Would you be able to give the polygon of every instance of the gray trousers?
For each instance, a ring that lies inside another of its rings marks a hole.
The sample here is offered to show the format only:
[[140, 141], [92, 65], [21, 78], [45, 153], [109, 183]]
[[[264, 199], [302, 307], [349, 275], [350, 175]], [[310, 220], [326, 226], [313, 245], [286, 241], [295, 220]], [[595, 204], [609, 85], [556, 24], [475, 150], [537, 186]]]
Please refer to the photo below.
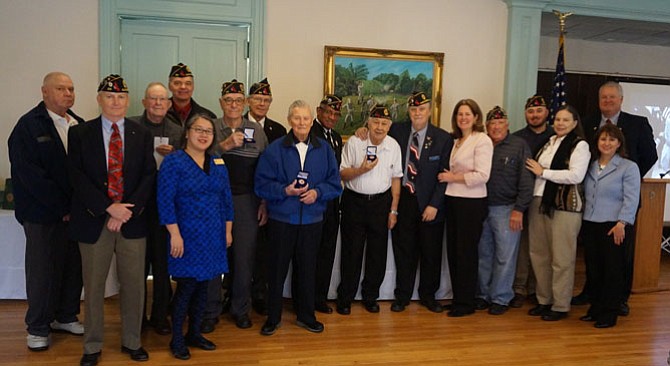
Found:
[[144, 272], [146, 243], [145, 238], [135, 239], [127, 239], [120, 233], [112, 233], [105, 227], [96, 243], [92, 244], [84, 243], [79, 243], [82, 260], [82, 268], [85, 297], [85, 316], [84, 353], [89, 354], [101, 351], [103, 343], [104, 329], [104, 302], [105, 284], [113, 256], [115, 253], [118, 278], [120, 285], [120, 308], [122, 332], [121, 345], [131, 349], [141, 348], [141, 326], [143, 315], [145, 284]]

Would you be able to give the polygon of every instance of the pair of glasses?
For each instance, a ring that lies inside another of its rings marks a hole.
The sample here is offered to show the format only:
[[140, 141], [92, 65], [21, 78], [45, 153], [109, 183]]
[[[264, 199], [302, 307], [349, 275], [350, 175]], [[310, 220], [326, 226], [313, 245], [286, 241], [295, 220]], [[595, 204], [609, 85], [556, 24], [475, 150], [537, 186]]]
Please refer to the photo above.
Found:
[[234, 98], [236, 99], [230, 98], [223, 98], [223, 102], [228, 105], [237, 104], [243, 104], [244, 102], [244, 98]]
[[209, 136], [213, 135], [214, 132], [213, 129], [205, 129], [198, 127], [193, 127], [189, 129], [192, 130], [195, 132], [195, 133], [203, 135]]

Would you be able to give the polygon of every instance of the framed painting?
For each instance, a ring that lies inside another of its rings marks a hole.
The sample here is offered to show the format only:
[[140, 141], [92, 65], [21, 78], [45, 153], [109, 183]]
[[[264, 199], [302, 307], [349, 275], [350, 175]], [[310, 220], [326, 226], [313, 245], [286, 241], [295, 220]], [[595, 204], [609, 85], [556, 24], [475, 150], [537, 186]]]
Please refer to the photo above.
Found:
[[340, 119], [335, 129], [343, 136], [352, 135], [356, 129], [365, 123], [370, 108], [376, 104], [384, 104], [389, 109], [393, 122], [403, 121], [407, 119], [407, 100], [413, 91], [423, 91], [432, 101], [431, 123], [439, 125], [441, 106], [443, 61], [445, 53], [360, 48], [333, 46], [326, 45], [324, 51], [324, 94], [334, 94], [340, 96], [343, 101]]

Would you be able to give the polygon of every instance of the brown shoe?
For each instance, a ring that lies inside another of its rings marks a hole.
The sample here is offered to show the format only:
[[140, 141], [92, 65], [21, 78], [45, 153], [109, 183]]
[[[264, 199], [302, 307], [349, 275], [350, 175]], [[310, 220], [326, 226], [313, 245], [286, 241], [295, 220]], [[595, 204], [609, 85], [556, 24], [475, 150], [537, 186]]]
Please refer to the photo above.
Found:
[[515, 308], [521, 308], [524, 304], [526, 300], [526, 298], [525, 296], [521, 294], [515, 293], [515, 295], [514, 297], [509, 304], [510, 307]]

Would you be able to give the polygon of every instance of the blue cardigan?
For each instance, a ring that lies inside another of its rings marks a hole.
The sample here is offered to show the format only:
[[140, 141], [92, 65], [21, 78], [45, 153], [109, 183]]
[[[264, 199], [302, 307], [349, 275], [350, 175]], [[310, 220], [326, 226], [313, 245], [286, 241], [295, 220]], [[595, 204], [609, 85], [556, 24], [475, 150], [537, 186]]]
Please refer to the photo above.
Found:
[[[303, 170], [300, 166], [300, 157], [294, 142], [292, 131], [283, 138], [278, 139], [268, 146], [259, 159], [255, 175], [255, 193], [260, 197], [266, 200], [269, 218], [281, 222], [296, 225], [316, 223], [322, 221], [327, 202], [339, 196], [342, 192], [339, 170], [334, 153], [326, 141], [310, 134]], [[309, 175], [307, 181], [309, 188], [317, 191], [317, 199], [311, 206], [301, 203], [298, 196], [287, 196], [284, 189], [295, 180], [300, 170], [308, 171]]]
[[639, 169], [633, 161], [623, 158], [617, 154], [612, 158], [603, 171], [598, 174], [598, 160], [592, 161], [584, 181], [586, 203], [582, 220], [601, 223], [622, 220], [630, 224], [634, 223], [639, 202], [641, 181]]

